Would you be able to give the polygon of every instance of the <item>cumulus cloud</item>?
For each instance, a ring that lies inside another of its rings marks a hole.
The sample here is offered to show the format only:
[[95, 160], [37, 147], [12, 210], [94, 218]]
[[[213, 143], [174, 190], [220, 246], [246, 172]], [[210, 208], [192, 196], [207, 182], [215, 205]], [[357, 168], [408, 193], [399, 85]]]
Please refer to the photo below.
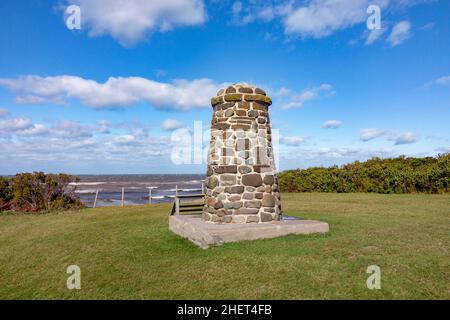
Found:
[[[376, 5], [380, 7], [382, 14], [401, 11], [409, 7], [423, 3], [429, 3], [434, 1], [426, 0], [400, 0], [396, 1], [388, 0], [318, 0], [293, 1], [286, 0], [280, 4], [275, 5], [265, 2], [251, 1], [245, 5], [238, 1], [239, 5], [239, 11], [234, 13], [234, 21], [238, 21], [242, 25], [255, 21], [270, 21], [279, 18], [284, 28], [284, 33], [288, 36], [298, 36], [302, 38], [321, 38], [329, 36], [336, 32], [350, 28], [358, 24], [365, 24], [369, 16], [366, 9], [371, 5]], [[409, 37], [410, 25], [408, 26], [406, 21], [402, 21], [394, 32], [390, 41], [399, 44]], [[367, 46], [378, 40], [387, 29], [383, 28], [378, 30], [365, 31], [363, 37]]]
[[302, 137], [292, 136], [281, 136], [279, 140], [281, 144], [283, 144], [289, 146], [298, 146], [305, 142], [306, 139]]
[[0, 138], [10, 138], [14, 135], [21, 136], [26, 136], [30, 137], [43, 135], [47, 133], [47, 128], [40, 124], [34, 124], [30, 119], [22, 117], [17, 117], [19, 118], [14, 118], [0, 121]]
[[392, 30], [387, 40], [393, 47], [399, 45], [409, 38], [411, 35], [411, 23], [408, 21], [402, 21], [398, 23], [392, 28]]
[[299, 35], [303, 37], [308, 37], [319, 38], [328, 36], [339, 30], [348, 28], [358, 23], [364, 22], [368, 17], [366, 12], [367, 8], [370, 4], [378, 4], [382, 9], [390, 2], [387, 0], [383, 0], [375, 2], [367, 0], [351, 0], [347, 1], [337, 0], [311, 0], [291, 10], [286, 16], [283, 23], [287, 34], [292, 34]]
[[[96, 162], [100, 161], [121, 163], [140, 162], [151, 160], [157, 157], [168, 155], [170, 151], [171, 141], [166, 137], [155, 137], [139, 134], [133, 134], [131, 128], [116, 128], [122, 132], [106, 135], [95, 135], [98, 127], [67, 120], [60, 121], [51, 126], [33, 123], [29, 118], [15, 118], [0, 121], [0, 164], [14, 164], [11, 170], [16, 170], [20, 164], [38, 161], [57, 163], [70, 162], [71, 164], [90, 161]], [[103, 120], [96, 124], [107, 124]]]
[[109, 35], [125, 46], [133, 45], [140, 41], [144, 40], [152, 31], [159, 31], [163, 32], [179, 26], [190, 26], [201, 25], [207, 20], [207, 16], [203, 0], [168, 0], [160, 1], [138, 0], [116, 1], [118, 0], [69, 0], [68, 3], [79, 5], [81, 9], [82, 23], [82, 29], [87, 28], [90, 36], [96, 36]]
[[276, 95], [280, 100], [280, 108], [285, 109], [298, 108], [303, 107], [304, 103], [318, 98], [324, 96], [329, 95], [333, 93], [333, 88], [330, 84], [324, 83], [317, 87], [313, 87], [305, 90], [301, 92], [292, 92], [284, 88], [281, 89]]
[[226, 84], [217, 84], [209, 79], [198, 79], [190, 81], [181, 79], [175, 80], [170, 83], [159, 82], [140, 77], [110, 77], [105, 83], [100, 83], [94, 80], [86, 79], [80, 77], [67, 75], [44, 77], [33, 75], [29, 75], [16, 78], [0, 78], [0, 85], [16, 93], [15, 101], [19, 103], [36, 104], [47, 102], [60, 104], [72, 99], [78, 100], [85, 105], [94, 108], [124, 108], [140, 102], [147, 103], [157, 108], [185, 110], [210, 106], [210, 98], [216, 94], [217, 90]]
[[92, 137], [93, 133], [92, 132], [92, 128], [85, 126], [78, 122], [65, 120], [59, 122], [57, 126], [53, 127], [52, 130], [53, 135], [58, 137], [79, 138], [85, 138]]
[[167, 131], [171, 131], [182, 128], [184, 127], [183, 123], [175, 119], [165, 119], [167, 120], [163, 121], [162, 126], [163, 130]]
[[27, 118], [25, 118], [19, 117], [21, 118], [16, 118], [5, 120], [0, 121], [0, 131], [9, 131], [14, 132], [20, 130], [29, 129], [33, 125], [31, 120]]
[[336, 129], [342, 126], [342, 121], [336, 120], [328, 120], [330, 121], [326, 121], [322, 126], [323, 128], [330, 129]]
[[69, 138], [73, 139], [78, 138], [87, 138], [93, 136], [93, 130], [91, 127], [83, 125], [78, 122], [65, 120], [60, 121], [56, 124], [54, 126], [48, 127], [42, 124], [35, 124], [29, 118], [19, 117], [0, 121], [0, 133], [2, 137], [13, 137], [14, 135], [24, 137], [34, 137], [46, 135], [50, 135], [54, 138]]
[[121, 145], [131, 145], [136, 143], [136, 137], [132, 135], [128, 134], [126, 135], [122, 135], [114, 137], [113, 140], [116, 144]]
[[409, 144], [414, 143], [418, 141], [418, 137], [413, 133], [411, 132], [405, 132], [401, 133], [398, 133], [394, 134], [392, 138], [389, 139], [393, 141], [394, 141], [395, 145]]
[[236, 25], [246, 25], [255, 21], [259, 20], [265, 22], [271, 21], [277, 17], [285, 16], [291, 9], [291, 5], [290, 3], [275, 5], [273, 5], [267, 2], [250, 1], [244, 5], [242, 1], [234, 1], [231, 9], [232, 19], [232, 23]]
[[365, 142], [368, 141], [372, 140], [385, 134], [386, 134], [386, 130], [384, 130], [373, 128], [369, 128], [365, 129], [362, 129], [360, 135], [360, 139]]
[[46, 135], [49, 133], [49, 129], [45, 126], [41, 124], [34, 124], [30, 127], [16, 132], [17, 135], [27, 137], [34, 137]]
[[369, 141], [382, 136], [386, 136], [388, 141], [393, 141], [397, 145], [408, 144], [413, 143], [418, 141], [418, 136], [411, 132], [400, 132], [397, 130], [388, 130], [372, 128], [367, 129], [361, 129], [360, 139], [365, 142]]

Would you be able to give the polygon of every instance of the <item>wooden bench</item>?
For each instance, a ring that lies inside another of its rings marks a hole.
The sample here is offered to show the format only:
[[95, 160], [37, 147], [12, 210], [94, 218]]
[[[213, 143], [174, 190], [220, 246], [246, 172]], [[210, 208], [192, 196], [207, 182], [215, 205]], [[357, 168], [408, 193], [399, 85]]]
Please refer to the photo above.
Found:
[[190, 214], [201, 214], [203, 210], [204, 205], [204, 201], [201, 202], [203, 203], [195, 203], [191, 202], [182, 204], [182, 200], [199, 199], [201, 199], [200, 198], [204, 200], [205, 194], [194, 194], [192, 195], [175, 195], [174, 197], [174, 201], [173, 206], [171, 211], [171, 215], [178, 215], [183, 213], [185, 214], [189, 213]]

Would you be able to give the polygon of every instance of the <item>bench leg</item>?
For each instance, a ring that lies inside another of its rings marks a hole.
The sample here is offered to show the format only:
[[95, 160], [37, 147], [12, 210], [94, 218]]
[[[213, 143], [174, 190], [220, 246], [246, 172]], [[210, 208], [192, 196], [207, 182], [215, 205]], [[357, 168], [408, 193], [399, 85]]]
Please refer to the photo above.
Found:
[[176, 215], [179, 215], [180, 213], [180, 200], [179, 198], [175, 198], [175, 211]]

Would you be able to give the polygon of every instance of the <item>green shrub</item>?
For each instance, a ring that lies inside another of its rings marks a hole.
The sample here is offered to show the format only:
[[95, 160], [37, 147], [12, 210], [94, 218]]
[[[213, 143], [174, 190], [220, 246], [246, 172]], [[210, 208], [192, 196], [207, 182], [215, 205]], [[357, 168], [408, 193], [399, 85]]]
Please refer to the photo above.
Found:
[[8, 179], [1, 177], [0, 178], [0, 213], [2, 210], [6, 210], [9, 208], [9, 204], [12, 199], [12, 192], [10, 187], [10, 183]]
[[74, 188], [69, 185], [72, 182], [78, 181], [78, 178], [65, 174], [46, 174], [42, 172], [36, 172], [32, 173], [24, 173], [18, 174], [14, 177], [9, 179], [1, 178], [0, 183], [0, 204], [3, 210], [9, 210], [25, 212], [34, 212], [58, 210], [77, 208], [83, 207], [83, 205], [77, 198], [74, 193]]
[[327, 168], [321, 167], [314, 167], [306, 169], [288, 170], [280, 173], [279, 177], [281, 190], [285, 192], [339, 192], [343, 193], [354, 192], [371, 192], [388, 194], [393, 193], [445, 193], [450, 192], [450, 154], [444, 154], [436, 157], [416, 158], [400, 156], [402, 157], [384, 159], [374, 158], [364, 162], [357, 161], [340, 167], [335, 166]]

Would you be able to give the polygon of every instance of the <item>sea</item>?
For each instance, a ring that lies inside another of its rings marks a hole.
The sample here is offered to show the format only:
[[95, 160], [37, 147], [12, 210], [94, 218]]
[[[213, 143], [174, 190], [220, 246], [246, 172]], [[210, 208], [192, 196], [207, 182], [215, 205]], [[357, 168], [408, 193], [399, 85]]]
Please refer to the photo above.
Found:
[[98, 192], [96, 207], [109, 206], [120, 206], [122, 203], [122, 187], [124, 190], [124, 206], [149, 204], [149, 196], [151, 190], [151, 203], [172, 202], [174, 197], [177, 192], [181, 195], [192, 195], [201, 194], [205, 176], [198, 174], [138, 174], [134, 175], [77, 175], [81, 180], [71, 184], [77, 197], [88, 207], [93, 207], [96, 194]]

